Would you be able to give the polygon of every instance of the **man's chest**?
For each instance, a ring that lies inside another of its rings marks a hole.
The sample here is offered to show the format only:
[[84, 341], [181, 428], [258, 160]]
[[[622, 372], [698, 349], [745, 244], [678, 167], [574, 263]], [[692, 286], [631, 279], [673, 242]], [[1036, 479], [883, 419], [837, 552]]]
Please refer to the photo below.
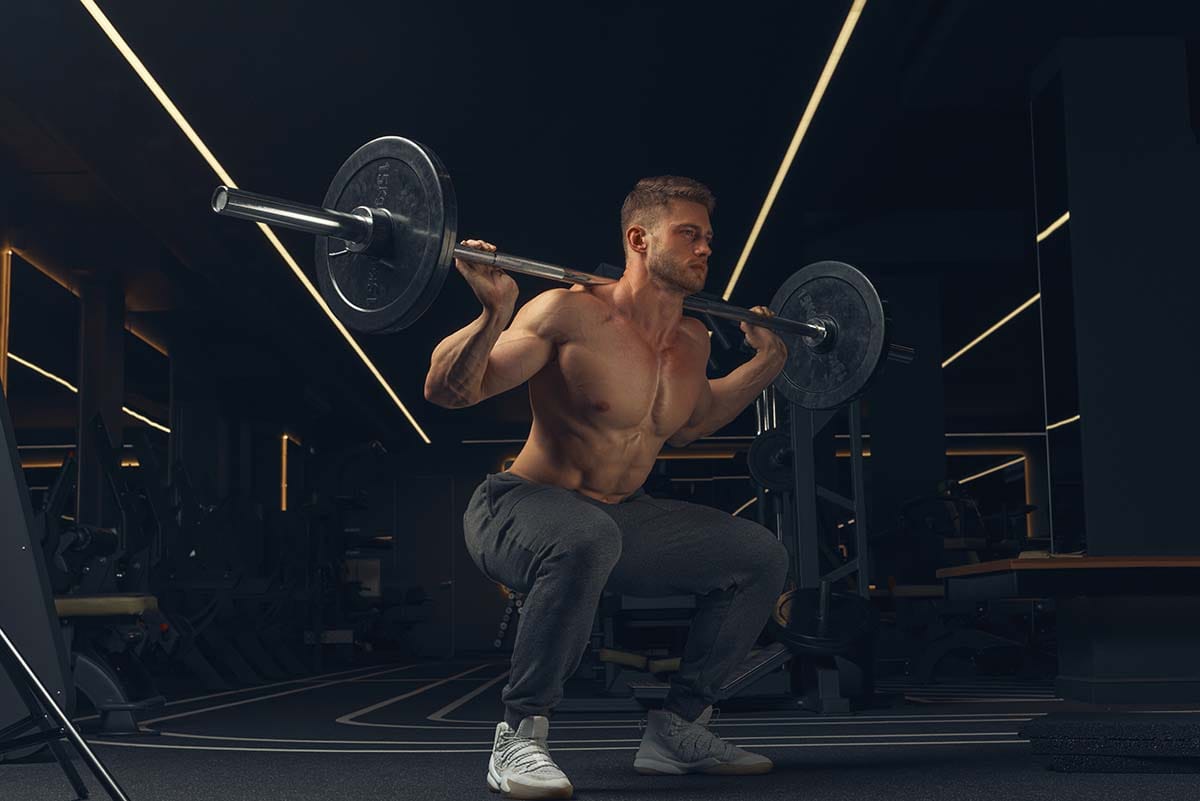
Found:
[[694, 343], [685, 342], [662, 349], [654, 349], [645, 343], [612, 332], [606, 335], [592, 337], [587, 343], [570, 343], [560, 349], [558, 365], [570, 403], [576, 414], [586, 417], [590, 422], [607, 427], [645, 427], [657, 434], [669, 436], [685, 424], [697, 402], [705, 376], [704, 363]]

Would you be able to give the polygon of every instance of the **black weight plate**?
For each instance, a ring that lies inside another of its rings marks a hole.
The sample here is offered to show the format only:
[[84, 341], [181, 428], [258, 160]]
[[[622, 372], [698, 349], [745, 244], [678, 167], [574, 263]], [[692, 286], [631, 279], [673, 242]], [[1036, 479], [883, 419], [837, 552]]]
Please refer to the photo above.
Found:
[[383, 253], [350, 253], [342, 240], [317, 236], [315, 248], [317, 271], [322, 294], [338, 317], [350, 328], [374, 334], [401, 330], [417, 320], [439, 294], [451, 266], [457, 226], [456, 200], [450, 177], [435, 154], [418, 143], [399, 137], [380, 137], [362, 146], [347, 159], [335, 176], [324, 199], [323, 207], [348, 213], [358, 206], [386, 209], [393, 217], [392, 239]]
[[827, 655], [843, 653], [852, 650], [874, 631], [876, 619], [874, 611], [869, 601], [856, 594], [831, 591], [829, 605], [829, 618], [826, 632], [822, 635], [819, 631], [819, 614], [820, 592], [817, 588], [788, 590], [779, 596], [772, 618], [775, 637], [795, 653]]
[[886, 319], [882, 302], [870, 281], [854, 267], [841, 262], [825, 261], [809, 265], [792, 275], [775, 294], [769, 307], [779, 316], [799, 320], [827, 317], [836, 321], [836, 335], [829, 351], [810, 347], [800, 337], [788, 337], [788, 363], [773, 385], [786, 397], [804, 408], [816, 410], [837, 408], [860, 396], [878, 369], [886, 350]]
[[761, 433], [752, 440], [747, 456], [748, 469], [754, 482], [763, 488], [777, 492], [784, 492], [793, 489], [792, 449], [789, 434], [781, 429], [771, 429]]

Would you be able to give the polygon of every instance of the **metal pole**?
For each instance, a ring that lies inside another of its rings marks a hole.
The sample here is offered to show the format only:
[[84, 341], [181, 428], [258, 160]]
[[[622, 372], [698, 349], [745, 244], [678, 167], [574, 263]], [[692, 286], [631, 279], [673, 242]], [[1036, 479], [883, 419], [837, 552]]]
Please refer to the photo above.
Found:
[[[128, 801], [128, 796], [91, 750], [71, 721], [56, 703], [48, 690], [17, 649], [3, 629], [0, 627], [0, 639], [8, 656], [12, 658], [28, 680], [28, 686], [32, 693], [44, 710], [55, 718], [54, 723], [63, 729], [63, 737], [73, 745], [95, 778], [114, 801]], [[36, 710], [30, 709], [31, 714], [36, 714]], [[17, 677], [13, 675], [13, 680], [18, 681]]]
[[857, 579], [859, 595], [869, 599], [870, 565], [864, 467], [861, 410], [861, 403], [857, 400], [848, 405], [852, 467], [852, 476], [855, 512], [855, 531], [856, 543], [855, 560], [858, 567]]

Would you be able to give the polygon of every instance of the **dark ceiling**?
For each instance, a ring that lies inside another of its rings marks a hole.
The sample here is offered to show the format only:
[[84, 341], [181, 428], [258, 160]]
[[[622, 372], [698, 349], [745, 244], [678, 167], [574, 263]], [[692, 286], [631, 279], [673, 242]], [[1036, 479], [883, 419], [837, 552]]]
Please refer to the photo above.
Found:
[[[644, 174], [679, 173], [705, 180], [719, 196], [710, 291], [723, 289], [851, 2], [717, 5], [614, 3], [575, 7], [562, 4], [234, 2], [102, 0], [98, 4], [236, 182], [246, 189], [315, 203], [345, 156], [379, 134], [405, 135], [433, 147], [451, 172], [458, 196], [461, 234], [488, 238], [510, 252], [586, 269], [620, 259], [617, 212], [626, 191]], [[16, 244], [57, 271], [121, 273], [133, 318], [171, 343], [172, 353], [206, 351], [205, 363], [247, 399], [249, 412], [297, 425], [338, 422], [345, 433], [415, 443], [412, 430], [254, 226], [213, 216], [207, 202], [219, 180], [77, 0], [26, 0], [0, 9], [7, 41], [0, 51], [0, 219]], [[785, 277], [807, 262], [828, 258], [851, 261], [873, 276], [936, 275], [942, 299], [919, 313], [942, 316], [942, 352], [920, 356], [939, 361], [1037, 291], [1027, 103], [1030, 75], [1065, 35], [1190, 35], [1200, 30], [1194, 3], [919, 0], [870, 0], [732, 300], [743, 306], [766, 303]], [[465, 412], [442, 411], [421, 399], [422, 381], [434, 343], [473, 317], [478, 305], [453, 274], [435, 310], [401, 335], [359, 339], [435, 442], [525, 434], [529, 411], [519, 390]], [[1029, 313], [944, 373], [948, 431], [1041, 427], [1037, 318]], [[155, 358], [143, 354], [130, 360], [130, 385], [153, 397]], [[312, 241], [284, 231], [279, 235], [305, 270], [312, 271]], [[546, 287], [534, 279], [521, 279], [524, 300]]]

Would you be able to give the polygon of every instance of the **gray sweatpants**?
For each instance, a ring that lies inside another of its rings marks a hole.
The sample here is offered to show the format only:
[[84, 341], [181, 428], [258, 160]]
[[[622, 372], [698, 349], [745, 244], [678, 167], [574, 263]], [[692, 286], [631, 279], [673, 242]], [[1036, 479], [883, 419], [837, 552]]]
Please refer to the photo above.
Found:
[[465, 541], [473, 560], [487, 577], [526, 595], [516, 634], [509, 679], [502, 693], [508, 723], [515, 727], [525, 715], [548, 715], [561, 699], [565, 680], [577, 669], [586, 651], [602, 589], [643, 597], [695, 594], [698, 601], [679, 671], [672, 679], [665, 706], [692, 721], [712, 702], [723, 680], [746, 657], [767, 620], [787, 577], [787, 549], [764, 527], [710, 507], [652, 497], [640, 490], [618, 504], [608, 504], [563, 488], [531, 482], [506, 471], [488, 476], [472, 495], [464, 517]]

